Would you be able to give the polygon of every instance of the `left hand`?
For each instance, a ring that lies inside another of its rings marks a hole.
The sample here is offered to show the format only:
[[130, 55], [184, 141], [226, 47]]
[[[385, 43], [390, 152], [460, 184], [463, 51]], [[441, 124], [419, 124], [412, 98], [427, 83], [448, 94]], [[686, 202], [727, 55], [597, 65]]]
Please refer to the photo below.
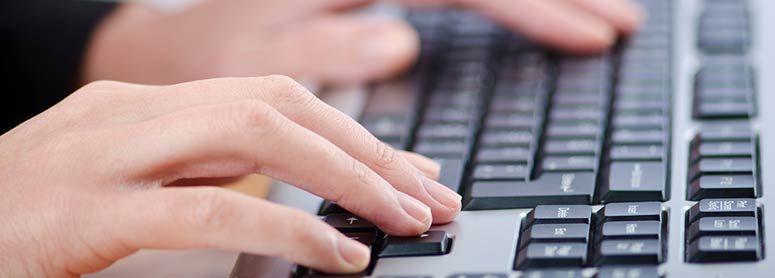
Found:
[[[341, 13], [374, 1], [370, 0], [205, 0], [201, 3], [178, 13], [160, 13], [136, 4], [124, 4], [103, 22], [92, 39], [83, 66], [82, 78], [84, 82], [103, 79], [109, 79], [151, 84], [167, 84], [214, 77], [286, 74], [298, 79], [310, 79], [328, 83], [349, 83], [390, 77], [411, 65], [418, 52], [418, 39], [413, 29], [401, 20], [365, 18]], [[515, 30], [549, 46], [573, 53], [592, 53], [602, 51], [613, 43], [617, 34], [634, 32], [643, 16], [637, 7], [629, 0], [403, 0], [409, 5], [454, 5], [476, 10]]]

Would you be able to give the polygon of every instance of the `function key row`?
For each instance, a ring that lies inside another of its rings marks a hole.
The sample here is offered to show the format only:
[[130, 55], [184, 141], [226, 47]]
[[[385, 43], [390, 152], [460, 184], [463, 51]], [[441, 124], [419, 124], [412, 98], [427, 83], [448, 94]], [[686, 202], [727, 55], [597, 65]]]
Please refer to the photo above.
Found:
[[515, 263], [515, 269], [625, 265], [657, 265], [664, 261], [666, 247], [665, 234], [667, 215], [659, 202], [642, 202], [640, 203], [610, 203], [594, 214], [591, 207], [582, 205], [538, 206], [530, 212], [524, 220]]

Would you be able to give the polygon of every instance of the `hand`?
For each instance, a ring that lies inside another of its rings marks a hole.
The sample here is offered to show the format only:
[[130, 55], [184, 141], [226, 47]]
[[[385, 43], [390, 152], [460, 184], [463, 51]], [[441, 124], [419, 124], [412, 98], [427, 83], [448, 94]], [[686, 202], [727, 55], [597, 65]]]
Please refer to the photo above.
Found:
[[[166, 84], [199, 79], [226, 76], [251, 76], [280, 73], [300, 78], [332, 83], [358, 82], [389, 77], [411, 65], [418, 52], [418, 36], [406, 23], [396, 20], [365, 18], [340, 12], [372, 2], [372, 0], [285, 0], [281, 1], [261, 0], [206, 0], [201, 4], [178, 13], [167, 14], [155, 12], [135, 4], [125, 4], [103, 23], [92, 39], [83, 68], [83, 79], [87, 81], [103, 79], [125, 80], [150, 84]], [[618, 33], [629, 33], [636, 29], [643, 16], [638, 7], [628, 0], [404, 0], [407, 4], [422, 5], [446, 4], [461, 6], [476, 10], [493, 18], [497, 21], [538, 41], [569, 52], [582, 53], [599, 52], [611, 45]]]
[[88, 84], [55, 106], [0, 137], [0, 220], [0, 276], [62, 277], [94, 272], [142, 248], [162, 249], [213, 248], [280, 256], [298, 263], [330, 272], [352, 272], [361, 270], [368, 264], [369, 252], [366, 247], [344, 236], [312, 215], [229, 190], [204, 184], [197, 186], [179, 186], [204, 177], [229, 177], [255, 173], [266, 174], [338, 203], [344, 208], [370, 220], [386, 232], [398, 235], [415, 235], [426, 231], [432, 223], [450, 222], [460, 211], [460, 196], [434, 180], [438, 175], [438, 164], [418, 155], [398, 152], [378, 140], [350, 118], [322, 102], [288, 77], [273, 76], [260, 78], [216, 79], [166, 86], [147, 86], [105, 81]]

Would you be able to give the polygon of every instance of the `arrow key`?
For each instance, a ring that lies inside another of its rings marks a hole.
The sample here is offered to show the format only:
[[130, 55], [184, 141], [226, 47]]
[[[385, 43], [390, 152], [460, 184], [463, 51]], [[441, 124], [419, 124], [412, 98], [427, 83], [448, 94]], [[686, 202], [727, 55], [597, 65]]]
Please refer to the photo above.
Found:
[[383, 243], [381, 251], [378, 256], [381, 257], [396, 257], [419, 256], [423, 256], [442, 255], [448, 253], [451, 240], [445, 231], [429, 231], [417, 237], [400, 237], [388, 236]]
[[326, 215], [323, 219], [326, 223], [343, 232], [347, 232], [368, 231], [375, 230], [375, 226], [368, 221], [352, 214], [348, 213], [335, 213]]

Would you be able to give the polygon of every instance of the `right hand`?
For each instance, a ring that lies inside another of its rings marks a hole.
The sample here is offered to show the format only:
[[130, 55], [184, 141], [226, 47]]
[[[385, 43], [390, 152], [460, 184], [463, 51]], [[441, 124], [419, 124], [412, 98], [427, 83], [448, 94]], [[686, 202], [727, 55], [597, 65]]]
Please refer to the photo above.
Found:
[[398, 235], [417, 235], [427, 230], [431, 224], [451, 222], [461, 209], [460, 196], [434, 180], [440, 169], [430, 160], [418, 155], [400, 152], [379, 141], [351, 118], [322, 102], [288, 77], [215, 79], [168, 86], [148, 86], [102, 81], [85, 86], [58, 104], [0, 137], [0, 220], [0, 276], [63, 277], [97, 271], [142, 248], [165, 249], [213, 248], [284, 257], [299, 264], [330, 272], [356, 272], [366, 267], [369, 260], [369, 249], [307, 213], [218, 187], [208, 186], [180, 186], [177, 181], [261, 173], [289, 183], [337, 203], [344, 208], [371, 221], [387, 233]]

